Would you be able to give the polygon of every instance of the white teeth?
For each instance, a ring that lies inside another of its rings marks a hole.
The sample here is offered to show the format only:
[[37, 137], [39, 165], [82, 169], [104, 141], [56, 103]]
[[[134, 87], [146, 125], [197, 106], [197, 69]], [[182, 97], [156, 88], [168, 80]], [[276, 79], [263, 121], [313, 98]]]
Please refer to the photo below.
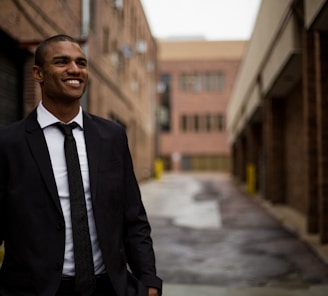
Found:
[[67, 80], [66, 82], [69, 84], [80, 84], [80, 81], [78, 80]]

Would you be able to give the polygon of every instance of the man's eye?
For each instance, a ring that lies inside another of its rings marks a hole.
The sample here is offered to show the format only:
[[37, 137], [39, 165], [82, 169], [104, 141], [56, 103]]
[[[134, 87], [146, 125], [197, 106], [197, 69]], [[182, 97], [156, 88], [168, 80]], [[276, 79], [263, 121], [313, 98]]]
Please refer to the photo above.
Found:
[[65, 60], [56, 60], [55, 63], [57, 65], [63, 65], [67, 64], [67, 61]]
[[87, 66], [87, 62], [83, 61], [79, 61], [78, 60], [77, 65], [81, 67], [86, 67]]

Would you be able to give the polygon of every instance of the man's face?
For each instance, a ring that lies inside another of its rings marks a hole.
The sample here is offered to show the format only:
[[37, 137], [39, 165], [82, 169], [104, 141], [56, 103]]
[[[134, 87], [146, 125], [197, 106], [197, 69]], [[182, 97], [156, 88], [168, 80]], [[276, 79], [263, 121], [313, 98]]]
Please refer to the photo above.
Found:
[[67, 102], [71, 102], [80, 99], [84, 92], [87, 84], [88, 75], [87, 68], [87, 61], [85, 55], [79, 46], [80, 45], [67, 41], [62, 41], [58, 42], [55, 42], [48, 44], [45, 50], [43, 66], [39, 67], [41, 76], [39, 82], [41, 83], [43, 95], [43, 100], [47, 100]]

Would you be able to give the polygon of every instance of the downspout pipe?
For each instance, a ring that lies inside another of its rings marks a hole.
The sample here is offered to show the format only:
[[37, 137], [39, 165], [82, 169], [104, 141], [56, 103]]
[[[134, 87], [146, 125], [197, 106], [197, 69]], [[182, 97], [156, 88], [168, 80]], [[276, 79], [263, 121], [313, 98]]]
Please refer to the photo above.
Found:
[[[81, 45], [81, 47], [85, 54], [88, 59], [88, 39], [89, 35], [90, 19], [90, 0], [82, 0], [82, 12], [81, 18], [82, 16], [81, 25], [81, 40], [82, 40], [86, 41]], [[83, 109], [87, 111], [88, 101], [88, 88], [87, 86], [86, 90], [81, 99], [81, 105]]]

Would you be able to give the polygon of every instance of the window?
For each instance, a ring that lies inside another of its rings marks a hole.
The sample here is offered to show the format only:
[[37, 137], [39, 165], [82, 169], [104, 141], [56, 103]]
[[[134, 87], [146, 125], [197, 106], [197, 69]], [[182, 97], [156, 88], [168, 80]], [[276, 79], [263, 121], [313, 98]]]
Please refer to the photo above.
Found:
[[205, 73], [204, 77], [205, 83], [205, 88], [206, 90], [210, 90], [211, 88], [211, 73]]
[[195, 74], [194, 79], [193, 90], [196, 91], [201, 91], [203, 88], [203, 75], [201, 74]]
[[180, 79], [180, 89], [184, 91], [203, 91], [201, 90], [210, 91], [221, 91], [224, 89], [225, 85], [225, 77], [223, 73], [221, 72], [206, 72], [204, 73], [185, 73], [181, 74]]
[[224, 131], [225, 127], [225, 118], [224, 114], [220, 113], [218, 114], [193, 115], [187, 115], [185, 114], [180, 117], [180, 130], [183, 132], [200, 132], [204, 133], [213, 132], [220, 132]]
[[197, 132], [199, 131], [199, 117], [198, 115], [194, 115], [193, 119], [194, 123], [193, 121], [194, 127], [194, 131]]
[[187, 117], [186, 115], [182, 115], [181, 120], [181, 130], [184, 132], [188, 131], [187, 130]]
[[225, 127], [224, 115], [222, 114], [218, 114], [217, 118], [218, 122], [218, 129], [219, 131], [223, 131]]
[[162, 74], [160, 78], [159, 90], [158, 90], [160, 94], [160, 109], [159, 107], [160, 113], [160, 123], [159, 121], [161, 131], [166, 132], [170, 131], [171, 129], [171, 95], [170, 91], [171, 79], [171, 75], [169, 74]]
[[214, 90], [217, 90], [222, 91], [224, 89], [225, 79], [224, 75], [221, 73], [216, 73], [213, 78], [214, 82]]
[[194, 74], [182, 74], [180, 81], [180, 85], [182, 90], [192, 90], [195, 82], [195, 78]]
[[182, 132], [206, 132], [204, 133], [216, 131], [222, 132], [225, 128], [225, 119], [224, 115], [220, 113], [221, 114], [217, 114], [195, 115], [182, 115], [180, 119], [180, 128]]
[[207, 132], [211, 131], [212, 127], [212, 117], [213, 119], [212, 115], [208, 114], [205, 116], [205, 129]]

